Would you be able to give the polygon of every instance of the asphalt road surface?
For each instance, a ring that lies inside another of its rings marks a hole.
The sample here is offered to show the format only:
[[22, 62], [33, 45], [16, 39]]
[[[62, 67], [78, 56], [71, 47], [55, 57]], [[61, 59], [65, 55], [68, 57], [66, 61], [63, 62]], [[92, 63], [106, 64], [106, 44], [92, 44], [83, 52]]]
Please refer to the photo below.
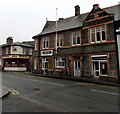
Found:
[[91, 83], [80, 82], [67, 80], [63, 80], [50, 78], [38, 77], [30, 75], [26, 75], [22, 73], [15, 73], [3, 72], [2, 75], [2, 86], [6, 87], [11, 93], [10, 95], [2, 99], [2, 111], [5, 112], [118, 112], [119, 106], [119, 99], [120, 95], [117, 87], [108, 86], [95, 84]]

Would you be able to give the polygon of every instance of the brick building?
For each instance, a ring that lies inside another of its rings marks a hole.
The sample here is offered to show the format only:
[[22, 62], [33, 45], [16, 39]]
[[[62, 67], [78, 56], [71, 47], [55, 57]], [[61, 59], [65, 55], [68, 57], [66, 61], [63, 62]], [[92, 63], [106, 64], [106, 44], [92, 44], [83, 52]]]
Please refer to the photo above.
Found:
[[32, 57], [34, 46], [34, 41], [32, 42], [22, 42], [24, 43], [17, 42], [13, 42], [13, 41], [12, 37], [8, 37], [6, 41], [6, 44], [1, 45], [0, 48], [0, 69], [2, 69], [4, 71], [27, 71], [31, 69], [32, 61]]
[[38, 71], [45, 74], [49, 73], [57, 75], [80, 76], [85, 77], [112, 77], [117, 78], [117, 62], [116, 49], [115, 32], [115, 28], [114, 23], [120, 19], [118, 15], [118, 10], [119, 12], [120, 5], [117, 5], [102, 9], [100, 8], [98, 4], [95, 4], [90, 12], [82, 14], [80, 14], [80, 9], [79, 5], [75, 6], [75, 16], [70, 17], [65, 19], [61, 18], [59, 20], [55, 21], [47, 21], [41, 33], [33, 37], [35, 41], [34, 60], [34, 70]]

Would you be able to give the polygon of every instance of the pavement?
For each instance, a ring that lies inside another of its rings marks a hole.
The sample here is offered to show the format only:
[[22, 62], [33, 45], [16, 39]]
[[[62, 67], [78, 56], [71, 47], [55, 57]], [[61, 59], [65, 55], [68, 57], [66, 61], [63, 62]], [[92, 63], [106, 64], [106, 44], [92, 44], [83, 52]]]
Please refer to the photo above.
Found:
[[55, 78], [60, 79], [71, 80], [83, 82], [93, 83], [97, 84], [106, 85], [120, 87], [120, 84], [118, 80], [110, 80], [110, 78], [103, 79], [97, 78], [93, 77], [95, 78], [84, 77], [80, 77], [68, 76], [58, 76], [46, 74], [38, 74], [40, 73], [36, 74], [38, 73], [24, 72], [24, 74], [37, 76], [40, 77], [38, 76], [42, 77]]
[[8, 95], [9, 95], [10, 91], [5, 87], [0, 88], [2, 89], [1, 93], [0, 94], [0, 98], [2, 98]]

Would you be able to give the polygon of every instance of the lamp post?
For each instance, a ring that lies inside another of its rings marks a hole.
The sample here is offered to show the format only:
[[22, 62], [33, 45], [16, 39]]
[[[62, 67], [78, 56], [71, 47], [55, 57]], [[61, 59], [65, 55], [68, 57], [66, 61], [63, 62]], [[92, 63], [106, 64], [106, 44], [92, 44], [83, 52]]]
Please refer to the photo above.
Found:
[[117, 51], [116, 49], [117, 53], [117, 57], [118, 65], [117, 63], [118, 67], [118, 83], [120, 83], [120, 20], [116, 22], [115, 25], [115, 29], [116, 35], [115, 33], [116, 37], [116, 41]]

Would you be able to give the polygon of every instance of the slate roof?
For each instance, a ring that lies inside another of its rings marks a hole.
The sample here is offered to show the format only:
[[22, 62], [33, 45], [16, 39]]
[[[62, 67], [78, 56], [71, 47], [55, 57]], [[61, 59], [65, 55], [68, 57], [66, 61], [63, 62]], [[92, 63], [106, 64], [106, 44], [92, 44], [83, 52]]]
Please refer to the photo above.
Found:
[[[61, 20], [60, 19], [57, 23], [57, 31], [69, 30], [70, 29], [77, 28], [82, 26], [82, 23], [86, 18], [90, 12], [82, 14], [78, 15], [80, 16], [75, 16]], [[43, 35], [56, 32], [56, 21], [47, 21], [46, 24], [43, 29], [41, 33], [35, 36], [33, 36], [33, 38]], [[104, 10], [110, 14], [114, 14], [115, 16], [115, 21], [120, 19], [120, 13], [117, 12], [120, 11], [120, 4], [118, 5], [112, 6], [107, 8], [103, 8], [103, 10]]]
[[6, 44], [0, 45], [0, 47], [15, 46], [19, 46], [26, 47], [34, 48], [34, 46], [24, 43], [16, 42], [15, 42], [11, 44]]

